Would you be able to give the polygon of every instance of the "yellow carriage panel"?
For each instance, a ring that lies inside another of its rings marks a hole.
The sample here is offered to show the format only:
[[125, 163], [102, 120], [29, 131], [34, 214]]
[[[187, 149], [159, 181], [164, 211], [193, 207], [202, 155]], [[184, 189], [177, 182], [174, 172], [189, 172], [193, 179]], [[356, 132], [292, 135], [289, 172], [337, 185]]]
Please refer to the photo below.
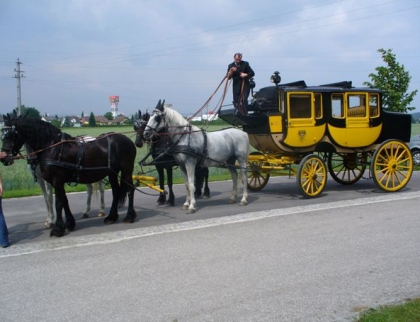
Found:
[[328, 127], [329, 132], [333, 140], [339, 145], [344, 147], [355, 148], [363, 147], [368, 146], [374, 143], [379, 137], [381, 133], [382, 129], [382, 124], [375, 127], [365, 127], [357, 126], [357, 124], [348, 125], [347, 128], [343, 128], [335, 127], [329, 124]]
[[324, 124], [318, 126], [314, 126], [314, 120], [302, 121], [295, 120], [292, 122], [290, 122], [286, 137], [283, 142], [287, 145], [293, 147], [298, 148], [309, 147], [314, 145], [321, 141], [324, 136], [326, 128], [326, 125]]
[[270, 116], [269, 117], [269, 121], [270, 133], [279, 133], [283, 131], [282, 122], [282, 116], [280, 115], [272, 115]]

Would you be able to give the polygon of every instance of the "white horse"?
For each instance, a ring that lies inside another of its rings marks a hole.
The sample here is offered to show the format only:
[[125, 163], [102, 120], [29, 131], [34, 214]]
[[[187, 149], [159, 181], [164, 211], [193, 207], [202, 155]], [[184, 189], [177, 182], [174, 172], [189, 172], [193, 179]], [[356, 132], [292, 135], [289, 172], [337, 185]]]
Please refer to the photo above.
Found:
[[[47, 182], [43, 179], [40, 170], [39, 166], [37, 166], [35, 172], [36, 179], [41, 188], [43, 194], [47, 209], [47, 217], [44, 224], [46, 228], [50, 228], [55, 222], [54, 206], [53, 201], [53, 187]], [[91, 203], [93, 192], [99, 189], [100, 193], [100, 207], [98, 213], [98, 217], [105, 217], [105, 202], [104, 197], [105, 191], [105, 187], [104, 182], [100, 181], [92, 184], [86, 184], [87, 194], [87, 198], [86, 207], [82, 214], [81, 218], [88, 218], [91, 210]], [[97, 188], [93, 187], [97, 184]]]
[[195, 179], [195, 171], [196, 165], [200, 165], [204, 167], [226, 166], [230, 172], [234, 186], [228, 203], [235, 203], [238, 187], [238, 174], [234, 163], [238, 161], [243, 189], [243, 193], [240, 205], [247, 205], [247, 173], [246, 171], [249, 152], [249, 139], [247, 134], [241, 130], [234, 128], [230, 128], [218, 131], [208, 133], [189, 123], [183, 116], [173, 109], [164, 106], [164, 102], [159, 101], [157, 106], [152, 116], [150, 117], [143, 135], [145, 139], [149, 139], [161, 129], [167, 127], [168, 134], [173, 145], [173, 155], [179, 166], [184, 177], [186, 188], [186, 200], [182, 208], [193, 214], [196, 210], [195, 189], [194, 183]]

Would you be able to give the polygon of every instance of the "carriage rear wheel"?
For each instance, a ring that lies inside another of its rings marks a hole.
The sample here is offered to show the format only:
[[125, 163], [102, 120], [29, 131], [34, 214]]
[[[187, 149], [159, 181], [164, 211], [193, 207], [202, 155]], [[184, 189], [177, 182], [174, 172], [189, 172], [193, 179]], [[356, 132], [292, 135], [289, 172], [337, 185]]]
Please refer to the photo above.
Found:
[[325, 163], [322, 158], [317, 155], [311, 154], [303, 158], [299, 164], [297, 175], [297, 183], [300, 190], [302, 194], [305, 198], [309, 198], [316, 197], [321, 194], [326, 185], [327, 179], [327, 168]]
[[413, 171], [413, 161], [409, 147], [402, 141], [394, 139], [390, 139], [382, 143], [374, 153], [371, 162], [371, 171], [373, 179], [376, 185], [383, 190], [389, 192], [394, 192], [399, 190], [406, 186], [410, 179]]
[[[263, 165], [267, 166], [269, 162], [259, 161], [249, 161], [248, 164], [248, 181], [247, 185], [249, 190], [252, 191], [258, 191], [264, 188], [268, 182], [268, 181], [270, 177], [270, 173], [268, 172], [263, 172], [262, 173], [261, 168]], [[250, 155], [264, 155], [260, 152], [251, 152]]]
[[366, 155], [362, 153], [340, 153], [330, 152], [327, 159], [328, 165], [328, 170], [332, 178], [337, 182], [344, 185], [349, 185], [354, 183], [361, 179], [363, 175], [366, 168]]

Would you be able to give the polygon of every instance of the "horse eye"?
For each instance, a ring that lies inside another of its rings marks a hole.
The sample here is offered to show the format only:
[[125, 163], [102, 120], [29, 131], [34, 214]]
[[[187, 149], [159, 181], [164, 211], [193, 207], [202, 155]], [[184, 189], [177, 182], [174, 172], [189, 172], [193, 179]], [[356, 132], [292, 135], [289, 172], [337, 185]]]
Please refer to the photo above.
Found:
[[161, 121], [161, 115], [157, 115], [155, 118], [155, 121], [158, 123], [162, 122]]

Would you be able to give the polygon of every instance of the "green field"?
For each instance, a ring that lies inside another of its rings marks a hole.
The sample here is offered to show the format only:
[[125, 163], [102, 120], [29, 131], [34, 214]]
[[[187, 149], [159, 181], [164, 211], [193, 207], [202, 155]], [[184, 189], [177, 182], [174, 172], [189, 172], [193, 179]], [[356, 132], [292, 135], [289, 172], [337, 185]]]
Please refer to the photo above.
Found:
[[[3, 181], [3, 187], [4, 191], [3, 198], [9, 198], [36, 195], [41, 194], [41, 190], [35, 180], [28, 168], [26, 160], [21, 160], [16, 160], [14, 164], [6, 167], [1, 164], [1, 173]], [[111, 132], [123, 133], [134, 141], [136, 134], [132, 126], [116, 126], [114, 127], [101, 127], [65, 128], [63, 131], [73, 136], [82, 135], [98, 136], [101, 134]], [[144, 158], [148, 151], [148, 145], [145, 145], [142, 149], [137, 149], [137, 153], [134, 174], [141, 172], [148, 176], [157, 177], [157, 173], [154, 166], [146, 167], [140, 167], [138, 162]], [[224, 179], [230, 176], [226, 169], [212, 168], [210, 171], [210, 175], [213, 180]], [[85, 191], [85, 186], [81, 184], [76, 186], [73, 184], [66, 186], [66, 192]], [[181, 173], [179, 169], [175, 169], [174, 174], [174, 180], [178, 183], [183, 182]], [[226, 125], [216, 125], [207, 127], [207, 131], [214, 131], [228, 126]], [[25, 155], [25, 150], [21, 152]]]
[[[10, 198], [42, 194], [39, 186], [35, 183], [32, 175], [27, 166], [26, 160], [18, 160], [11, 166], [1, 166], [1, 173], [3, 180], [4, 198]], [[124, 126], [116, 126], [118, 127], [72, 128], [67, 128], [63, 130], [73, 136], [82, 135], [98, 136], [103, 133], [112, 132], [122, 133], [129, 137], [134, 141], [135, 139], [135, 133], [132, 127]], [[148, 176], [157, 177], [157, 173], [154, 167], [141, 167], [138, 163], [147, 153], [148, 147], [147, 145], [142, 148], [137, 150], [137, 156], [135, 166], [134, 174], [141, 172]], [[215, 168], [210, 168], [210, 179], [214, 181], [231, 178], [226, 169]], [[73, 185], [65, 187], [68, 192], [79, 191], [85, 191], [85, 186], [80, 184], [76, 186]], [[204, 127], [207, 131], [213, 131], [228, 127], [228, 125], [211, 125]], [[174, 178], [175, 182], [179, 183], [183, 182], [179, 169], [175, 169], [174, 174]], [[420, 134], [420, 124], [412, 124], [412, 135]]]

